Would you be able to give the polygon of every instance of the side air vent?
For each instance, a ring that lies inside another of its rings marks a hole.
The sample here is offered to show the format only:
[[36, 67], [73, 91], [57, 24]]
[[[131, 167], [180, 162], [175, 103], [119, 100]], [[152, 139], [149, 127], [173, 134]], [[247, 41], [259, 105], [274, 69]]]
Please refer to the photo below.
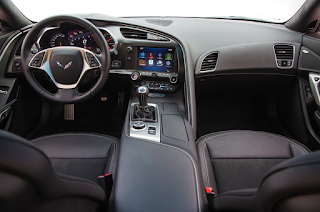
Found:
[[294, 52], [294, 47], [293, 45], [283, 44], [278, 44], [274, 45], [274, 51], [276, 59], [277, 66], [280, 68], [292, 68], [293, 64], [294, 56], [295, 50]]
[[146, 19], [146, 22], [157, 25], [162, 26], [168, 26], [174, 21], [169, 20], [155, 19]]
[[131, 29], [125, 28], [121, 28], [120, 30], [122, 34], [125, 38], [138, 39], [142, 39], [147, 40], [147, 35], [148, 33], [143, 31]]
[[10, 24], [9, 23], [5, 21], [0, 19], [0, 21], [1, 25], [4, 30], [10, 30], [11, 28]]
[[207, 54], [202, 61], [201, 65], [200, 72], [204, 72], [213, 71], [216, 69], [216, 66], [218, 62], [219, 53], [217, 52], [212, 52], [208, 54]]
[[312, 22], [308, 24], [307, 29], [307, 30], [312, 31], [316, 30], [316, 28], [318, 24], [318, 20], [316, 20], [312, 21]]
[[17, 49], [15, 53], [15, 56], [21, 56], [21, 54], [22, 42], [21, 42]]

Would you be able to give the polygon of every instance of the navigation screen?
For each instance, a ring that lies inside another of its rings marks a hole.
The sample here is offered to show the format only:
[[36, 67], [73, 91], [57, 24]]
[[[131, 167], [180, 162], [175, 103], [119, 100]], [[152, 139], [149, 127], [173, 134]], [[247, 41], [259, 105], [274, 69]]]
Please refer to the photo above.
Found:
[[160, 48], [142, 47], [138, 47], [137, 69], [139, 70], [154, 71], [162, 72], [166, 72], [170, 73], [173, 72], [174, 66], [174, 49], [172, 48]]

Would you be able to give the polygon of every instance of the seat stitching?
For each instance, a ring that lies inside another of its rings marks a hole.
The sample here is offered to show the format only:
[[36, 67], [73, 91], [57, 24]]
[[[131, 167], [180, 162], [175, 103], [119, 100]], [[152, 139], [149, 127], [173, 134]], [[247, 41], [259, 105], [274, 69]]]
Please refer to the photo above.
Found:
[[117, 151], [117, 144], [113, 139], [112, 142], [113, 143], [115, 147], [113, 152], [111, 161], [110, 166], [108, 172], [111, 173], [111, 171], [113, 168], [113, 163], [116, 151]]
[[205, 146], [207, 142], [209, 139], [206, 139], [203, 143], [203, 150], [202, 155], [205, 162], [204, 165], [205, 165], [204, 169], [205, 167], [205, 171], [207, 183], [207, 187], [210, 187], [209, 175], [208, 174], [207, 161], [205, 155]]
[[30, 142], [35, 143], [37, 141], [39, 141], [45, 138], [51, 138], [65, 136], [71, 136], [82, 135], [96, 137], [107, 140], [112, 142], [115, 147], [115, 150], [113, 152], [111, 161], [110, 166], [108, 171], [109, 173], [111, 169], [112, 171], [113, 166], [113, 162], [114, 160], [115, 154], [117, 147], [117, 143], [112, 139], [108, 137], [98, 135], [94, 134], [78, 133], [68, 133], [64, 134], [52, 135], [39, 138], [33, 140]]
[[[275, 135], [268, 133], [264, 132], [248, 131], [226, 131], [228, 132], [220, 133], [222, 132], [215, 133], [211, 133], [202, 137], [199, 138], [199, 141], [203, 139], [205, 139], [203, 142], [202, 146], [203, 150], [202, 155], [205, 162], [204, 167], [206, 176], [207, 184], [210, 188], [210, 183], [208, 174], [207, 161], [205, 155], [205, 146], [207, 142], [215, 138], [218, 138], [226, 135], [227, 134], [233, 135], [234, 134], [249, 134], [247, 133], [255, 134], [259, 134], [274, 138], [276, 138], [280, 140], [289, 142], [289, 143], [294, 145], [299, 148], [305, 153], [308, 154], [308, 150], [307, 152], [302, 146], [305, 147], [307, 149], [304, 145], [299, 143], [301, 146], [298, 145], [298, 144], [284, 137], [279, 135]], [[212, 159], [215, 159], [210, 157], [210, 161]]]
[[[248, 131], [238, 132], [240, 131], [228, 131], [224, 133], [214, 133], [206, 135], [211, 138], [206, 139], [206, 140], [210, 139], [210, 140], [214, 138], [218, 138], [226, 135], [227, 134], [248, 134], [246, 133], [259, 134], [264, 135], [269, 137], [278, 138], [280, 140], [286, 141], [292, 144], [301, 149], [304, 153], [308, 154], [309, 152], [305, 149], [310, 150], [302, 144], [300, 143], [298, 144], [287, 138], [279, 135], [275, 135], [268, 133], [264, 132]], [[210, 135], [215, 135], [213, 134], [218, 134], [212, 137]], [[207, 136], [204, 136], [203, 138], [199, 138], [201, 139], [205, 138]]]

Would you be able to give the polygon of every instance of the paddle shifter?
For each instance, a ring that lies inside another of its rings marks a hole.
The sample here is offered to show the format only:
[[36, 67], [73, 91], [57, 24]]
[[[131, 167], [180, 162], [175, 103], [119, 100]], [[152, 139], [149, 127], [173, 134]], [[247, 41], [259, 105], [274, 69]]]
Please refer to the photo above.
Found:
[[145, 86], [141, 86], [137, 88], [136, 92], [139, 100], [139, 104], [135, 104], [133, 108], [133, 118], [132, 116], [133, 121], [140, 121], [151, 122], [155, 122], [157, 121], [156, 116], [155, 109], [154, 107], [147, 104], [147, 100], [149, 92], [149, 89]]

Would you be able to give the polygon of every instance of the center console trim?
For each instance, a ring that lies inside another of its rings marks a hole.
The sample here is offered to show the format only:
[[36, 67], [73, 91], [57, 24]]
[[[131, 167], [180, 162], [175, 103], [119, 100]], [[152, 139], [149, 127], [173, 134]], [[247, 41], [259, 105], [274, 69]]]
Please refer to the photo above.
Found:
[[[161, 130], [160, 126], [161, 126], [160, 120], [159, 109], [157, 104], [149, 103], [148, 102], [148, 106], [152, 106], [156, 108], [156, 116], [158, 117], [157, 122], [142, 122], [145, 124], [145, 128], [141, 129], [135, 129], [134, 130], [133, 125], [135, 121], [132, 121], [132, 111], [131, 111], [130, 112], [130, 120], [129, 129], [130, 129], [129, 133], [131, 137], [139, 138], [153, 141], [158, 142], [160, 142], [160, 134]], [[148, 133], [149, 126], [150, 127], [155, 127], [155, 134], [153, 135]], [[140, 103], [131, 103], [130, 111], [132, 109], [134, 105], [138, 104]]]

